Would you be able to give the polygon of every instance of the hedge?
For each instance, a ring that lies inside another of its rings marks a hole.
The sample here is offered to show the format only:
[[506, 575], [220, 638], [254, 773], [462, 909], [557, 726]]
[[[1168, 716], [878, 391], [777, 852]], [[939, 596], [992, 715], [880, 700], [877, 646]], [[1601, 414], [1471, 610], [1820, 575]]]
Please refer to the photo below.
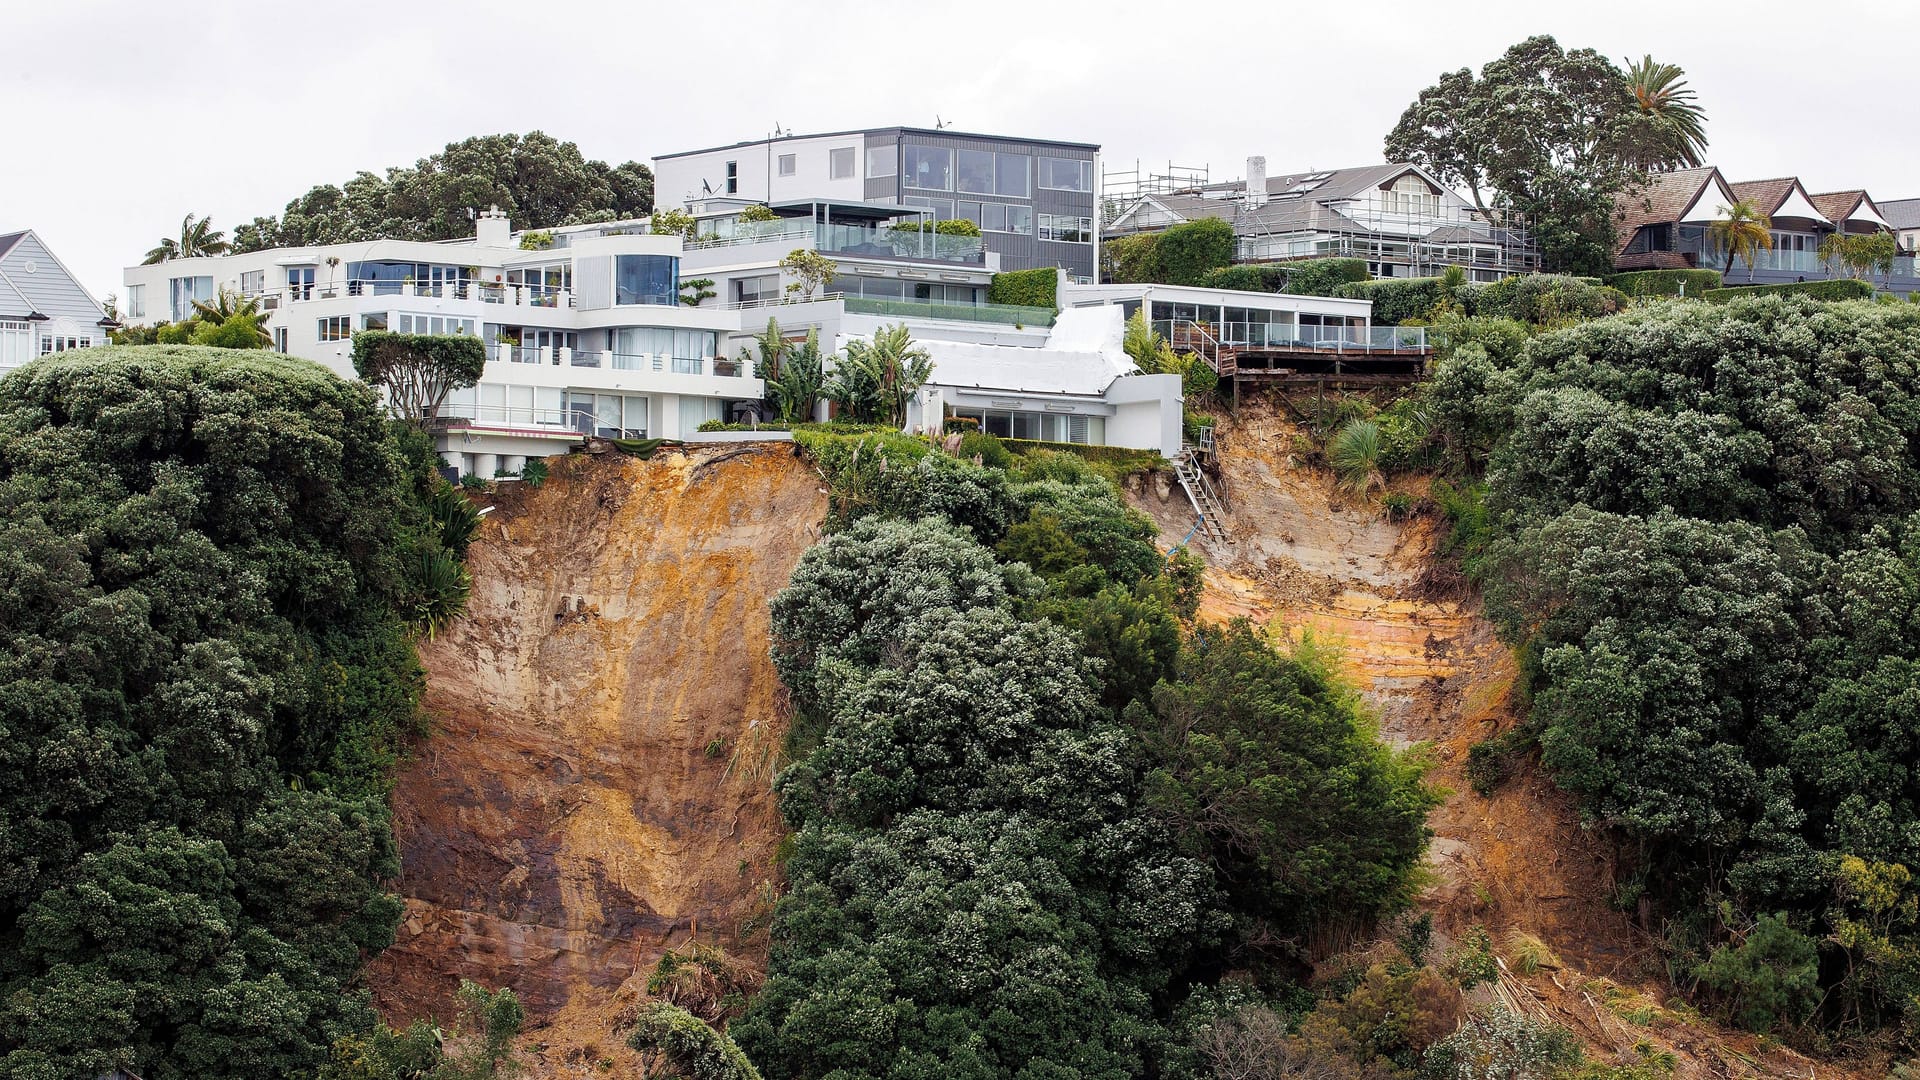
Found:
[[992, 276], [988, 291], [988, 303], [1043, 308], [1057, 310], [1057, 289], [1058, 273], [1054, 268], [1041, 268], [997, 273]]
[[1230, 266], [1235, 255], [1236, 239], [1232, 225], [1218, 218], [1208, 217], [1172, 226], [1160, 234], [1156, 246], [1158, 280], [1164, 284], [1193, 286], [1201, 284], [1210, 271]]
[[1389, 326], [1400, 325], [1409, 319], [1425, 319], [1443, 295], [1441, 279], [1436, 277], [1403, 279], [1386, 279], [1349, 283], [1336, 287], [1332, 295], [1341, 298], [1368, 300], [1372, 302], [1372, 320], [1375, 325]]
[[1365, 260], [1356, 258], [1329, 258], [1298, 261], [1281, 264], [1287, 275], [1286, 292], [1298, 295], [1332, 296], [1334, 289], [1343, 284], [1369, 281], [1370, 277]]
[[1473, 315], [1504, 317], [1531, 324], [1544, 324], [1567, 318], [1592, 319], [1616, 313], [1630, 304], [1628, 298], [1617, 289], [1566, 275], [1527, 274], [1512, 276], [1471, 290], [1467, 307]]
[[1875, 290], [1868, 282], [1855, 279], [1837, 279], [1780, 284], [1732, 287], [1707, 290], [1701, 294], [1704, 299], [1716, 303], [1724, 303], [1741, 297], [1779, 294], [1802, 295], [1823, 301], [1836, 301], [1872, 298]]
[[1612, 275], [1606, 279], [1606, 284], [1631, 297], [1669, 296], [1682, 295], [1696, 298], [1709, 290], [1722, 288], [1722, 276], [1718, 271], [1707, 269], [1664, 269], [1626, 272]]
[[1287, 280], [1287, 273], [1284, 267], [1268, 264], [1264, 265], [1237, 265], [1219, 268], [1207, 273], [1201, 281], [1202, 287], [1268, 293], [1282, 292]]
[[1116, 479], [1130, 473], [1153, 470], [1165, 466], [1165, 459], [1156, 451], [1113, 446], [1064, 443], [1020, 439], [1000, 438], [999, 443], [1013, 453], [1022, 456], [1038, 451], [1056, 451], [1073, 453], [1092, 463], [1107, 468]]

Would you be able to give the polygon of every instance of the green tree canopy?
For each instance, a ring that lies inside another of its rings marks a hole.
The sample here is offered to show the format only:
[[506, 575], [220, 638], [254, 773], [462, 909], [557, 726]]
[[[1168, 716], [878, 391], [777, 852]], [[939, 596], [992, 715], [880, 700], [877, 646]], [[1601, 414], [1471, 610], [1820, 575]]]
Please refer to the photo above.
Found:
[[1386, 159], [1421, 164], [1446, 182], [1466, 188], [1483, 214], [1500, 208], [1522, 214], [1540, 247], [1547, 270], [1595, 276], [1611, 271], [1612, 217], [1616, 197], [1644, 182], [1646, 171], [1673, 167], [1686, 161], [1686, 141], [1675, 137], [1672, 123], [1641, 107], [1621, 69], [1592, 49], [1564, 50], [1551, 36], [1538, 35], [1519, 43], [1475, 74], [1467, 68], [1446, 74], [1420, 93], [1385, 139]]
[[258, 217], [235, 231], [235, 251], [353, 242], [384, 238], [432, 241], [471, 237], [474, 227], [469, 212], [498, 205], [520, 229], [546, 229], [577, 222], [645, 217], [653, 208], [653, 179], [649, 166], [632, 161], [616, 166], [584, 158], [577, 146], [534, 130], [525, 135], [505, 134], [472, 137], [453, 143], [408, 167], [388, 167], [382, 175], [363, 170], [342, 184], [317, 186], [288, 203], [279, 217]]
[[373, 392], [306, 362], [218, 349], [107, 347], [45, 359], [0, 380], [0, 799], [0, 1077], [92, 1076], [118, 1065], [157, 1079], [312, 1076], [336, 1035], [372, 1026], [364, 996], [351, 989], [364, 957], [388, 944], [400, 905], [378, 885], [398, 871], [384, 793], [400, 737], [413, 728], [421, 675], [396, 604], [408, 586], [404, 555], [426, 523]]

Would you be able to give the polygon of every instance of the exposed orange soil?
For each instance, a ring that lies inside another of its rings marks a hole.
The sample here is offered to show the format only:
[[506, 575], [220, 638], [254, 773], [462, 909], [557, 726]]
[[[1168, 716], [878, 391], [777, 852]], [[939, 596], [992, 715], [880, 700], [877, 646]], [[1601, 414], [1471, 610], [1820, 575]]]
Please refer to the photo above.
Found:
[[436, 729], [400, 776], [394, 798], [407, 912], [394, 946], [375, 960], [367, 975], [381, 1009], [394, 1021], [444, 1013], [461, 977], [517, 990], [529, 1009], [538, 1076], [596, 1075], [600, 1058], [635, 1067], [612, 1024], [618, 989], [638, 972], [641, 983], [662, 951], [696, 933], [757, 960], [766, 935], [736, 939], [740, 921], [763, 912], [773, 887], [772, 852], [782, 833], [764, 770], [753, 767], [785, 730], [778, 685], [767, 654], [769, 597], [784, 586], [825, 512], [819, 479], [785, 444], [663, 453], [646, 463], [616, 454], [558, 460], [542, 488], [503, 493], [468, 554], [475, 583], [467, 617], [421, 651], [430, 678], [425, 707]]
[[[1378, 712], [1382, 738], [1397, 745], [1423, 744], [1433, 766], [1431, 780], [1450, 793], [1431, 817], [1430, 875], [1418, 907], [1433, 914], [1438, 939], [1451, 940], [1475, 925], [1486, 927], [1499, 947], [1514, 930], [1539, 937], [1564, 965], [1521, 980], [1509, 974], [1502, 991], [1514, 1005], [1572, 1026], [1599, 1056], [1632, 1060], [1632, 1046], [1643, 1040], [1676, 1053], [1682, 1076], [1844, 1077], [1856, 1074], [1720, 1028], [1685, 1011], [1654, 1006], [1666, 999], [1652, 941], [1625, 916], [1609, 907], [1614, 853], [1602, 834], [1583, 828], [1573, 801], [1530, 765], [1488, 798], [1474, 794], [1464, 774], [1469, 746], [1513, 725], [1515, 662], [1471, 598], [1458, 602], [1424, 600], [1414, 585], [1438, 538], [1430, 516], [1401, 525], [1386, 521], [1376, 502], [1351, 500], [1337, 494], [1330, 476], [1293, 457], [1295, 426], [1279, 413], [1255, 405], [1221, 430], [1221, 468], [1232, 505], [1224, 545], [1195, 537], [1191, 543], [1208, 561], [1202, 619], [1249, 618], [1283, 645], [1310, 633], [1316, 643], [1336, 648], [1339, 668]], [[1159, 479], [1133, 482], [1129, 498], [1159, 522], [1165, 542], [1177, 543], [1193, 525], [1193, 510], [1178, 491]], [[1406, 491], [1424, 496], [1425, 483], [1414, 483]]]

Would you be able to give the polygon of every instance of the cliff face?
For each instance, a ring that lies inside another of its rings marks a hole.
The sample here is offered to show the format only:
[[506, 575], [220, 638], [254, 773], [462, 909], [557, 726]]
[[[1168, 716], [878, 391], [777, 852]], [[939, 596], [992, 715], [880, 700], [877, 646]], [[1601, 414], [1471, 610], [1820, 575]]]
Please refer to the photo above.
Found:
[[[586, 1017], [609, 1012], [614, 989], [693, 933], [752, 957], [756, 938], [739, 938], [740, 923], [762, 917], [773, 893], [772, 851], [782, 835], [765, 769], [784, 729], [779, 687], [767, 655], [768, 603], [814, 538], [826, 504], [816, 475], [784, 444], [661, 454], [649, 462], [613, 455], [558, 460], [542, 488], [503, 493], [468, 554], [474, 585], [468, 616], [421, 651], [430, 681], [424, 705], [436, 729], [398, 779], [395, 805], [407, 914], [394, 945], [370, 966], [368, 979], [390, 1020], [443, 1014], [461, 977], [517, 990], [537, 1024], [560, 1036]], [[575, 1047], [570, 1059], [599, 1056], [599, 1046]]]

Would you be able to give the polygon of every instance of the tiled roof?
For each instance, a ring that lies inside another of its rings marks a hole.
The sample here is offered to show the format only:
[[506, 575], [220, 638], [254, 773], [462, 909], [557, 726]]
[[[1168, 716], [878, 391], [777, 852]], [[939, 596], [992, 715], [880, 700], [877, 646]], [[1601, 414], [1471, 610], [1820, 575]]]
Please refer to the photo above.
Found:
[[1737, 200], [1750, 202], [1763, 213], [1771, 217], [1786, 200], [1797, 182], [1792, 176], [1772, 179], [1731, 183], [1730, 189]]
[[[1233, 225], [1238, 235], [1282, 234], [1316, 229], [1337, 211], [1325, 205], [1355, 199], [1411, 169], [1409, 164], [1397, 163], [1269, 176], [1266, 185], [1268, 199], [1262, 206], [1249, 208], [1244, 201], [1245, 181], [1214, 184], [1192, 191], [1151, 196], [1154, 201], [1187, 221], [1213, 216]], [[1364, 229], [1366, 224], [1341, 217], [1342, 228]]]
[[1716, 170], [1709, 166], [1654, 175], [1646, 188], [1620, 197], [1616, 202], [1616, 256], [1622, 254], [1641, 226], [1677, 221], [1716, 174]]
[[1896, 229], [1907, 229], [1920, 228], [1920, 198], [1883, 201], [1877, 204], [1883, 215]]
[[1810, 195], [1810, 201], [1827, 219], [1837, 225], [1842, 225], [1847, 218], [1867, 196], [1865, 190], [1849, 190]]

